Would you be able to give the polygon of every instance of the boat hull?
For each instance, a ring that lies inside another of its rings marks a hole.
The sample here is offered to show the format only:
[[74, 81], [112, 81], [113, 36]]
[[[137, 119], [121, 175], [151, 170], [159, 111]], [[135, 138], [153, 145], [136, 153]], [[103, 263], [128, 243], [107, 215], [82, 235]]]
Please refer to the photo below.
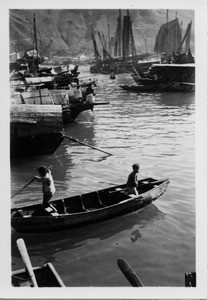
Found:
[[64, 138], [64, 132], [62, 114], [62, 109], [61, 105], [50, 105], [28, 104], [12, 104], [10, 108], [10, 154], [11, 158], [40, 155], [53, 154], [62, 142]]
[[71, 123], [75, 121], [75, 120], [78, 116], [78, 115], [84, 111], [90, 110], [93, 111], [93, 105], [94, 107], [93, 103], [91, 103], [79, 102], [81, 103], [71, 104], [70, 108], [71, 112], [71, 115], [69, 116], [65, 116], [64, 121], [64, 123]]
[[143, 89], [147, 88], [151, 91], [156, 91], [179, 92], [195, 92], [195, 64], [171, 64], [153, 64], [152, 66], [146, 74], [146, 76], [144, 77], [133, 75], [132, 76], [135, 81], [139, 86], [140, 90], [142, 87]]
[[154, 86], [148, 85], [149, 86], [139, 85], [120, 85], [120, 86], [123, 90], [137, 92], [150, 92], [148, 91], [152, 92], [157, 90], [155, 86], [153, 85]]
[[[142, 209], [163, 194], [166, 190], [169, 183], [168, 179], [162, 181], [156, 186], [137, 196], [131, 195], [127, 195], [121, 191], [117, 191], [116, 189], [124, 189], [126, 185], [122, 185], [102, 190], [95, 192], [82, 195], [82, 199], [93, 197], [97, 193], [102, 200], [102, 204], [105, 205], [95, 208], [89, 207], [85, 210], [70, 213], [70, 206], [67, 202], [70, 198], [63, 199], [66, 203], [68, 213], [60, 213], [55, 216], [51, 215], [43, 216], [31, 216], [30, 214], [23, 217], [21, 215], [15, 214], [16, 209], [12, 209], [11, 225], [17, 232], [44, 232], [55, 231], [79, 227], [113, 218]], [[37, 205], [35, 206], [29, 206], [25, 209], [28, 211], [34, 211]], [[55, 207], [59, 200], [55, 200], [51, 202]], [[110, 195], [108, 199], [106, 195]], [[114, 202], [114, 204], [110, 203]]]
[[[62, 280], [51, 263], [47, 263], [42, 267], [37, 267], [33, 268], [34, 273], [37, 281], [38, 287], [63, 287], [65, 286]], [[13, 271], [12, 273], [11, 280], [12, 286], [17, 287], [32, 287], [32, 282], [27, 272], [23, 269], [21, 270]]]
[[30, 136], [20, 137], [17, 139], [12, 141], [11, 143], [10, 154], [11, 158], [22, 157], [45, 155], [53, 154], [57, 149], [60, 145], [64, 139], [64, 132], [61, 132], [57, 133], [45, 134]]

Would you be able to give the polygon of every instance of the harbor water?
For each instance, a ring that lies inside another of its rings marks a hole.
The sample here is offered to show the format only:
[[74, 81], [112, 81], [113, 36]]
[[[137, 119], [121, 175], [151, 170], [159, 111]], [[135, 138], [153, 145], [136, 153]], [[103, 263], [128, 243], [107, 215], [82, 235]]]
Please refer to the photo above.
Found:
[[[86, 111], [80, 114], [75, 123], [66, 125], [65, 130], [66, 134], [88, 144], [113, 154], [110, 156], [86, 146], [65, 139], [53, 155], [17, 159], [11, 163], [11, 188], [12, 194], [23, 186], [37, 174], [37, 168], [41, 165], [52, 166], [52, 172], [56, 187], [56, 192], [53, 198], [57, 199], [109, 187], [116, 184], [125, 183], [134, 163], [140, 163], [139, 178], [152, 177], [157, 179], [164, 178], [170, 178], [170, 183], [165, 194], [141, 211], [130, 213], [117, 218], [83, 227], [59, 232], [32, 234], [23, 234], [17, 233], [12, 229], [11, 240], [12, 270], [23, 269], [23, 263], [16, 245], [16, 240], [20, 237], [24, 239], [33, 266], [41, 266], [47, 262], [51, 262], [67, 287], [129, 287], [129, 283], [117, 266], [117, 259], [122, 258], [126, 260], [138, 275], [145, 286], [152, 287], [184, 287], [185, 272], [195, 272], [195, 253], [195, 146], [194, 142], [195, 118], [195, 93], [138, 93], [125, 91], [118, 85], [130, 83], [131, 79], [128, 74], [117, 75], [116, 80], [110, 80], [109, 75], [96, 74], [97, 85], [96, 92], [96, 101], [109, 101], [109, 105], [95, 106], [93, 111]], [[42, 202], [41, 186], [38, 182], [34, 182], [11, 200], [11, 207]], [[89, 72], [89, 66], [80, 67], [80, 76], [92, 76]]]

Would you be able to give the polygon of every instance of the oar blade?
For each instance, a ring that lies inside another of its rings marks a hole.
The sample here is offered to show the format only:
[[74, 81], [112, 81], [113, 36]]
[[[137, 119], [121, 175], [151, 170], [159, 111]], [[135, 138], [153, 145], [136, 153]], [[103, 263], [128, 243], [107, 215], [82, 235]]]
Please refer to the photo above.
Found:
[[38, 287], [38, 285], [36, 279], [31, 263], [26, 247], [24, 240], [21, 238], [17, 240], [17, 245], [23, 261], [28, 272], [31, 278], [32, 283], [34, 287]]
[[118, 266], [131, 285], [134, 287], [143, 287], [143, 284], [137, 275], [133, 270], [129, 264], [123, 259], [118, 259], [117, 262]]

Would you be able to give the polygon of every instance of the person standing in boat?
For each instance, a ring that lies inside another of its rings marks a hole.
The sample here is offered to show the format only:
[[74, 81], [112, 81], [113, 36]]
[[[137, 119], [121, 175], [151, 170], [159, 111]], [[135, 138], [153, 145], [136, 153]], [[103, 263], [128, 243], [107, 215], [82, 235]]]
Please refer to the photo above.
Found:
[[138, 185], [138, 181], [137, 174], [138, 173], [140, 168], [139, 164], [135, 163], [137, 164], [133, 164], [132, 167], [133, 171], [129, 174], [127, 182], [127, 192], [130, 196], [130, 194], [138, 195], [138, 191], [137, 189]]
[[38, 170], [39, 176], [35, 176], [35, 177], [37, 181], [42, 183], [43, 202], [43, 207], [45, 208], [49, 206], [50, 206], [50, 200], [54, 194], [55, 192], [55, 187], [53, 178], [50, 169], [45, 167], [46, 166], [41, 166], [36, 170]]

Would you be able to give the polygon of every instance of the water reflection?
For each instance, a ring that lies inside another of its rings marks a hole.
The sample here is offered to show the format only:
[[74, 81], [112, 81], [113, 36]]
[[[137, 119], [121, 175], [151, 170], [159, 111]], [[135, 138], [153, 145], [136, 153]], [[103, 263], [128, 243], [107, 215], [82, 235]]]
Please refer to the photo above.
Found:
[[[65, 133], [70, 136], [71, 136], [71, 132], [73, 132], [73, 137], [79, 140], [80, 139], [82, 139], [82, 142], [88, 141], [88, 143], [94, 143], [95, 134], [94, 130], [93, 121], [94, 118], [89, 114], [86, 111], [85, 115], [84, 113], [81, 120], [81, 115], [80, 117], [76, 123], [77, 124], [67, 124], [67, 126], [65, 126]], [[66, 139], [64, 140], [64, 144], [72, 144], [76, 143]]]
[[83, 227], [59, 232], [45, 233], [21, 234], [12, 230], [12, 257], [19, 257], [19, 252], [16, 245], [16, 240], [19, 238], [23, 238], [27, 246], [29, 252], [31, 256], [37, 256], [41, 254], [41, 256], [49, 256], [53, 257], [56, 253], [62, 252], [66, 250], [79, 248], [85, 245], [99, 242], [115, 236], [123, 232], [128, 232], [131, 241], [134, 242], [142, 236], [140, 229], [148, 227], [153, 223], [162, 219], [165, 219], [165, 214], [158, 209], [154, 204], [151, 204], [141, 211], [119, 217], [114, 219], [99, 223], [90, 225]]
[[129, 239], [133, 242], [133, 243], [137, 241], [141, 236], [141, 235], [138, 229], [134, 231], [133, 231], [131, 235], [133, 236]]
[[182, 108], [184, 107], [186, 109], [193, 108], [193, 107], [195, 100], [195, 94], [193, 93], [167, 93], [164, 92], [160, 93], [156, 93], [154, 96], [158, 103], [159, 104], [163, 106], [170, 107], [168, 106], [172, 107], [176, 106], [177, 107]]

